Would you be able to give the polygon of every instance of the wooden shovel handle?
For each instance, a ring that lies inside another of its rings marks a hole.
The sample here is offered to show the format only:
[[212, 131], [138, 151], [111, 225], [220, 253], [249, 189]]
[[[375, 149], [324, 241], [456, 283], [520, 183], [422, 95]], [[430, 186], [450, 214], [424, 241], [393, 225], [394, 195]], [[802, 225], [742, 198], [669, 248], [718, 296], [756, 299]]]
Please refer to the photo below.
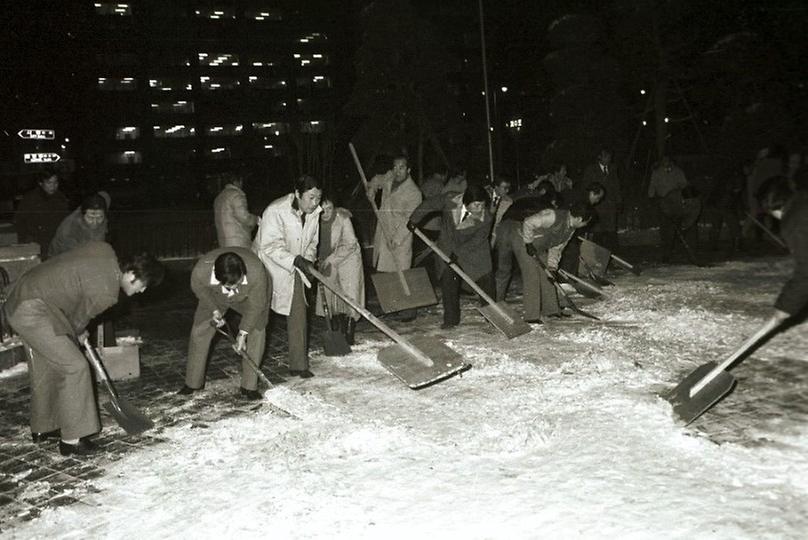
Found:
[[409, 353], [425, 365], [430, 366], [434, 364], [427, 356], [394, 331], [391, 328], [346, 294], [341, 289], [337, 284], [329, 281], [321, 273], [312, 268], [311, 273], [317, 279], [327, 288], [349, 305], [375, 326], [398, 344]]
[[465, 282], [504, 319], [510, 324], [515, 324], [513, 318], [509, 315], [475, 282], [455, 263], [431, 240], [417, 227], [412, 231], [431, 249], [443, 260], [447, 263], [452, 270]]
[[769, 332], [773, 330], [780, 324], [781, 320], [777, 317], [770, 317], [758, 331], [749, 338], [731, 355], [712, 370], [703, 378], [690, 389], [690, 397], [692, 397], [702, 389], [723, 371], [765, 337]]
[[[362, 166], [354, 146], [349, 141], [348, 145], [357, 169], [360, 175], [365, 190], [366, 196], [377, 219], [378, 226], [381, 228], [382, 234], [389, 251], [393, 252], [392, 242], [389, 231], [387, 229], [385, 222], [381, 219], [379, 210], [374, 199], [367, 194], [368, 182]], [[395, 257], [391, 257], [392, 262], [396, 269], [402, 288], [407, 296], [410, 296], [411, 292], [408, 284], [402, 270], [396, 261]]]
[[574, 281], [584, 287], [595, 292], [603, 297], [608, 298], [608, 296], [603, 290], [596, 286], [570, 273], [563, 269], [559, 269], [560, 275], [569, 280]]

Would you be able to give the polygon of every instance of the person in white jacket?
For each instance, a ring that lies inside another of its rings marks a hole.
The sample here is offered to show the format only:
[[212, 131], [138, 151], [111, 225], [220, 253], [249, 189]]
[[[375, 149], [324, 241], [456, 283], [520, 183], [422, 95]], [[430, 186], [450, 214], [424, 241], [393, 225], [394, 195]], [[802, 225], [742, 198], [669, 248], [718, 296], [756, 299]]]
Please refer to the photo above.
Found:
[[313, 377], [313, 373], [309, 370], [307, 309], [304, 286], [312, 281], [309, 272], [316, 259], [319, 229], [320, 201], [323, 193], [319, 181], [310, 176], [303, 176], [295, 180], [295, 191], [272, 202], [264, 211], [252, 248], [267, 268], [273, 284], [271, 308], [275, 313], [286, 316], [289, 348], [289, 375], [305, 378]]

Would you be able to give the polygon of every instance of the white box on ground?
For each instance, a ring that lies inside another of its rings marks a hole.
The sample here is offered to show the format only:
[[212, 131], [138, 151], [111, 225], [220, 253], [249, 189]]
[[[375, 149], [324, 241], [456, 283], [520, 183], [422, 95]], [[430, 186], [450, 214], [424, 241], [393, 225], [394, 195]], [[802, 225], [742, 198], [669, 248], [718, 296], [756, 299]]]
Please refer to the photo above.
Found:
[[109, 376], [113, 381], [134, 379], [139, 377], [140, 373], [139, 350], [139, 345], [120, 345], [122, 346], [102, 347], [98, 349], [101, 360]]

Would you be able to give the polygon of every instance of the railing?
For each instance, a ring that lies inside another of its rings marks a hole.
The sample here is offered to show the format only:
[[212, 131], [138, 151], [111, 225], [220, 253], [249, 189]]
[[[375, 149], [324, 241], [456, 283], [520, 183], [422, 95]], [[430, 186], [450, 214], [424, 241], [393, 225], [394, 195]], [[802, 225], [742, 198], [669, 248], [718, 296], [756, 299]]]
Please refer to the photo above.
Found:
[[114, 214], [110, 227], [112, 245], [118, 253], [135, 253], [147, 251], [161, 259], [173, 259], [194, 258], [216, 247], [217, 243], [213, 212], [205, 210], [179, 210], [166, 209], [144, 212], [131, 212]]

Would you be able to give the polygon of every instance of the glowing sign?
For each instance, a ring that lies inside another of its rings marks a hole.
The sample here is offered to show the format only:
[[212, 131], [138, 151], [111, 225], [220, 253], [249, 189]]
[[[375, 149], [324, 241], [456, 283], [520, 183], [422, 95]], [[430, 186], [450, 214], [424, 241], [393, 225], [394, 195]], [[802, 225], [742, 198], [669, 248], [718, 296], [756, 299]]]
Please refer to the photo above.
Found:
[[54, 163], [60, 161], [60, 155], [55, 153], [24, 153], [24, 163], [28, 164], [39, 163]]
[[18, 132], [18, 136], [24, 139], [47, 140], [51, 140], [55, 139], [55, 130], [49, 129], [22, 129]]

